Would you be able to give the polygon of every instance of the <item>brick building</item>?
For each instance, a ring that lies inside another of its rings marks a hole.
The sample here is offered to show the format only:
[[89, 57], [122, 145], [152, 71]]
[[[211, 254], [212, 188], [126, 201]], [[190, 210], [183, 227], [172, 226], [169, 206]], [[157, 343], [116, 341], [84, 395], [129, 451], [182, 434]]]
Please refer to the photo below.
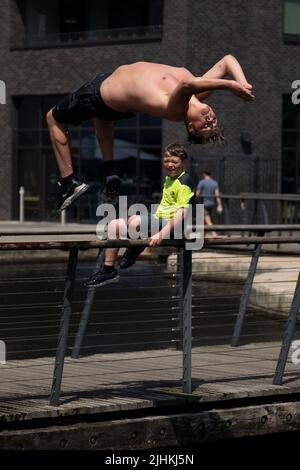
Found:
[[[0, 159], [1, 163], [0, 182], [1, 186], [0, 219], [18, 218], [18, 187], [25, 186], [26, 220], [55, 220], [54, 200], [57, 173], [45, 123], [45, 112], [63, 95], [71, 91], [101, 71], [109, 71], [121, 64], [141, 60], [166, 63], [177, 66], [185, 66], [199, 76], [224, 55], [230, 53], [236, 56], [243, 66], [248, 80], [253, 84], [256, 97], [255, 103], [245, 103], [223, 92], [216, 92], [210, 101], [225, 129], [226, 145], [217, 147], [191, 146], [189, 151], [195, 177], [205, 167], [209, 166], [219, 180], [223, 193], [237, 194], [241, 191], [282, 192], [298, 193], [300, 189], [300, 159], [299, 106], [293, 105], [290, 99], [292, 81], [300, 78], [300, 0], [267, 0], [263, 2], [239, 0], [84, 0], [0, 0], [0, 78], [6, 85], [6, 104], [0, 104]], [[173, 141], [185, 141], [185, 132], [182, 124], [162, 122], [158, 119], [138, 115], [135, 119], [118, 124], [115, 146], [116, 157], [123, 166], [124, 191], [132, 196], [132, 200], [154, 201], [160, 189], [161, 180], [160, 155], [162, 146]], [[71, 129], [71, 136], [75, 168], [82, 177], [94, 183], [94, 192], [68, 214], [70, 219], [88, 220], [94, 217], [101, 161], [90, 122], [81, 127]]]

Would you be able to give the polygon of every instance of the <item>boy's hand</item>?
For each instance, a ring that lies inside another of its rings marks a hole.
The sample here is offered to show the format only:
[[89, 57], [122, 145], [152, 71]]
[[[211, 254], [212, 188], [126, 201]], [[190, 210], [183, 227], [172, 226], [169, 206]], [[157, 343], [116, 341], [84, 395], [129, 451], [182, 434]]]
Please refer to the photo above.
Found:
[[163, 239], [162, 235], [160, 233], [160, 232], [156, 234], [150, 238], [149, 246], [156, 246], [160, 244]]
[[230, 84], [229, 88], [231, 92], [240, 98], [246, 101], [253, 101], [255, 98], [252, 92], [253, 87], [252, 86], [252, 85], [247, 82], [243, 83], [239, 83], [234, 80], [230, 80]]

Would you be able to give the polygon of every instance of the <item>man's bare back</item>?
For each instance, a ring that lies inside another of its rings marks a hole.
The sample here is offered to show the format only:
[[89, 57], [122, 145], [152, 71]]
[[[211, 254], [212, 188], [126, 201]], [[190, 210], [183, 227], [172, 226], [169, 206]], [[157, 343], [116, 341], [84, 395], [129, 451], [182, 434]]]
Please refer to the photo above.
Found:
[[175, 67], [158, 63], [140, 62], [131, 64], [123, 65], [117, 68], [102, 84], [100, 89], [102, 97], [107, 105], [117, 111], [125, 112], [130, 111], [135, 113], [140, 112], [152, 115], [174, 121], [179, 121], [183, 119], [184, 113], [183, 109], [181, 117], [169, 107], [170, 97], [178, 85], [184, 81], [195, 77], [186, 68], [180, 67]]

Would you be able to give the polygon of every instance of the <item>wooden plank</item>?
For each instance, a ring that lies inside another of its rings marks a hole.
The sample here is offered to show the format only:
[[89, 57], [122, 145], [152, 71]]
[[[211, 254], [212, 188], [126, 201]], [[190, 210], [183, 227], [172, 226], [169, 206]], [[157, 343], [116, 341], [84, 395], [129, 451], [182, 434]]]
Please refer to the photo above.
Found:
[[64, 448], [77, 450], [98, 449], [106, 450], [139, 449], [158, 447], [195, 445], [203, 442], [249, 436], [255, 436], [273, 433], [299, 430], [300, 416], [300, 402], [264, 405], [227, 409], [217, 409], [195, 413], [186, 413], [136, 418], [94, 423], [78, 423], [71, 425], [62, 425], [49, 428], [27, 429], [15, 431], [1, 431], [0, 436], [0, 447], [4, 450], [15, 449], [36, 450], [52, 450]]
[[[62, 402], [59, 413], [63, 415], [73, 413], [78, 414], [86, 412], [108, 412], [116, 410], [181, 404], [190, 399], [204, 401], [227, 400], [233, 398], [280, 395], [300, 392], [300, 380], [297, 376], [298, 365], [288, 364], [286, 372], [287, 382], [281, 387], [271, 385], [274, 371], [274, 358], [279, 350], [280, 342], [273, 342], [256, 345], [246, 345], [236, 348], [225, 345], [193, 348], [193, 379], [195, 387], [192, 398], [181, 393], [181, 368], [182, 352], [169, 349], [165, 350], [102, 354], [74, 359], [67, 356], [63, 381]], [[29, 419], [33, 416], [56, 416], [58, 411], [48, 405], [53, 367], [53, 357], [27, 360], [11, 361], [1, 368], [2, 378], [0, 397], [2, 404], [0, 411], [1, 416], [9, 415], [10, 420], [15, 412], [16, 419]]]

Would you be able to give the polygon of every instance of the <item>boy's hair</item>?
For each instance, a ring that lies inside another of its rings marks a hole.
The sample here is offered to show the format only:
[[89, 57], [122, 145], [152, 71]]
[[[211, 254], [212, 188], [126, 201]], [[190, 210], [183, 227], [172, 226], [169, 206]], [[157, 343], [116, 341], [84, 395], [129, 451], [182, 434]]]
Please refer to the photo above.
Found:
[[172, 143], [174, 144], [170, 144], [165, 148], [164, 153], [168, 153], [174, 156], [178, 157], [183, 161], [187, 159], [188, 157], [188, 155], [184, 146], [183, 145], [176, 143]]
[[206, 143], [213, 144], [217, 144], [222, 143], [225, 139], [224, 134], [224, 130], [218, 127], [216, 127], [213, 134], [208, 137], [194, 135], [192, 132], [188, 132], [188, 139], [189, 143], [194, 144], [208, 144]]

